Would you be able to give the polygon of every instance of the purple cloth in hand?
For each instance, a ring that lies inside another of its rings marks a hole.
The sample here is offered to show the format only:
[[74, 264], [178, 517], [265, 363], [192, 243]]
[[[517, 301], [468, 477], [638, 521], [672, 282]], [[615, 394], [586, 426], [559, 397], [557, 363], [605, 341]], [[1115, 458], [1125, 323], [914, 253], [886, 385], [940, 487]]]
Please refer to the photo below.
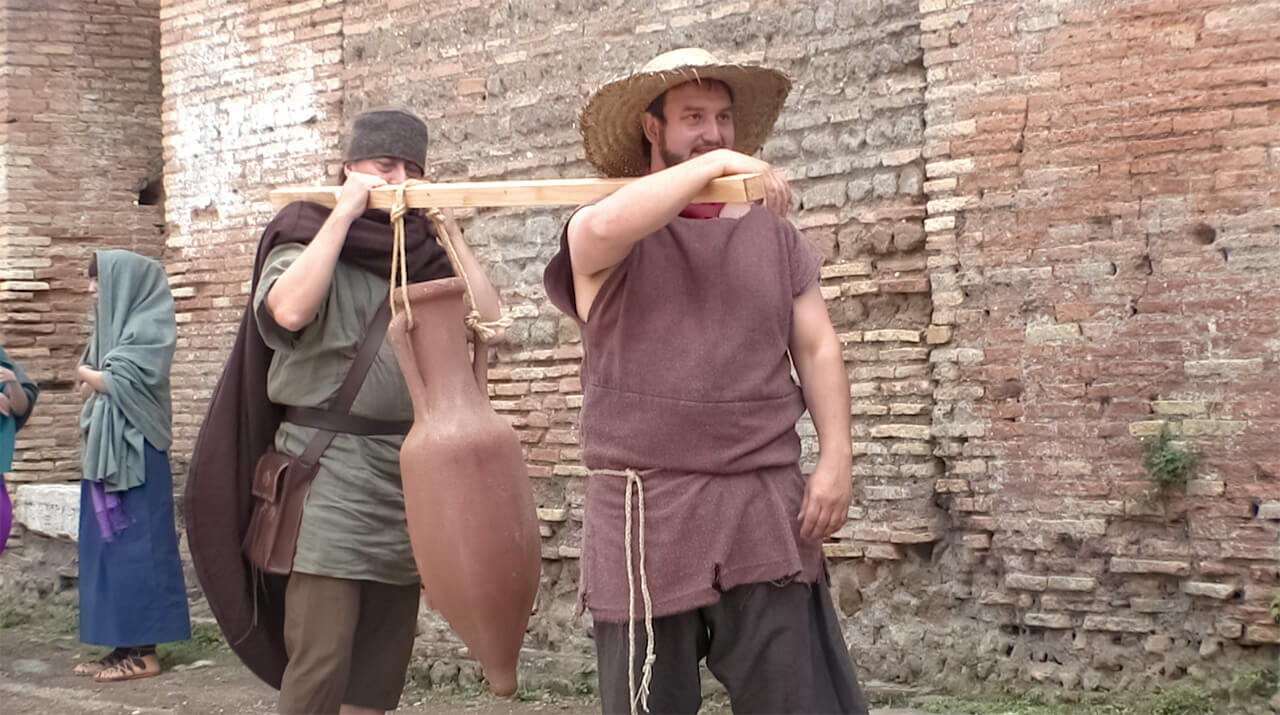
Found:
[[0, 476], [0, 553], [3, 553], [9, 537], [13, 519], [13, 514], [12, 505], [2, 476]]
[[123, 531], [128, 525], [127, 517], [124, 511], [122, 502], [117, 494], [106, 492], [103, 482], [90, 482], [89, 486], [96, 519], [102, 539], [107, 542], [113, 541], [115, 535]]

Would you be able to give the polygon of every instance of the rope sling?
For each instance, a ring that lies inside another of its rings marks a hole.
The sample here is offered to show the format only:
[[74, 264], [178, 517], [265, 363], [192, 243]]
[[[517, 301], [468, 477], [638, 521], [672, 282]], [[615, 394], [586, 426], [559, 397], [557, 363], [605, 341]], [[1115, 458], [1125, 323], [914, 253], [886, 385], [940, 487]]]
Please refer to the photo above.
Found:
[[[393, 230], [393, 242], [389, 297], [393, 319], [397, 314], [395, 295], [398, 283], [406, 317], [406, 328], [411, 331], [414, 326], [411, 303], [408, 298], [407, 266], [404, 233], [404, 217], [408, 210], [404, 189], [417, 185], [431, 183], [421, 179], [410, 179], [396, 187], [395, 197], [390, 213]], [[499, 329], [509, 327], [513, 322], [511, 317], [504, 315], [494, 321], [483, 322], [476, 307], [473, 290], [469, 277], [461, 265], [453, 241], [461, 239], [452, 235], [447, 229], [444, 215], [439, 208], [427, 209], [427, 215], [435, 229], [437, 243], [444, 249], [455, 274], [463, 279], [468, 310], [465, 317], [466, 327], [476, 335], [480, 342], [486, 342], [494, 337]]]

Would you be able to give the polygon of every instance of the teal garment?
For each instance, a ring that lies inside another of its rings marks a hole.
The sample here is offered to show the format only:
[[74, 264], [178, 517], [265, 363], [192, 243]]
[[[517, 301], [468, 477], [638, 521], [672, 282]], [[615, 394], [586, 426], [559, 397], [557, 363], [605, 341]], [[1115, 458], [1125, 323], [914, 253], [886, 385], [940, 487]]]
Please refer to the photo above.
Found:
[[82, 362], [102, 372], [107, 391], [90, 396], [80, 413], [83, 479], [103, 482], [108, 492], [127, 490], [145, 483], [145, 444], [149, 442], [157, 450], [166, 452], [172, 441], [171, 421], [170, 370], [176, 346], [176, 329], [174, 303], [162, 265], [151, 259], [123, 250], [98, 251], [98, 290], [92, 335]]
[[[28, 378], [24, 371], [10, 359], [3, 347], [0, 347], [0, 366], [13, 371], [26, 395], [28, 404], [25, 413], [21, 415], [0, 415], [0, 475], [7, 472], [11, 469], [17, 430], [21, 429], [32, 412], [39, 392], [38, 386]], [[5, 391], [13, 389], [10, 385], [0, 386]]]
[[11, 469], [15, 443], [16, 431], [16, 421], [10, 416], [0, 414], [0, 475], [6, 473]]

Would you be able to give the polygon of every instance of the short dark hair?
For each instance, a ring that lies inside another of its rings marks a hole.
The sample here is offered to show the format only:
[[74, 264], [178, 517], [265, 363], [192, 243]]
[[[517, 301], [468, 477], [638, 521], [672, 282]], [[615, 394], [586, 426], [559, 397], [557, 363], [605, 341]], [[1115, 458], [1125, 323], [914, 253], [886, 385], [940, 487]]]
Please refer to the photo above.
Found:
[[[709, 78], [705, 79], [698, 78], [676, 85], [665, 90], [651, 101], [644, 111], [665, 124], [666, 120], [665, 113], [665, 100], [667, 92], [671, 89], [692, 82], [700, 84], [717, 85], [724, 89], [733, 102], [733, 91], [728, 83], [718, 79]], [[651, 143], [642, 132], [641, 137], [643, 152], [646, 157], [651, 154]]]

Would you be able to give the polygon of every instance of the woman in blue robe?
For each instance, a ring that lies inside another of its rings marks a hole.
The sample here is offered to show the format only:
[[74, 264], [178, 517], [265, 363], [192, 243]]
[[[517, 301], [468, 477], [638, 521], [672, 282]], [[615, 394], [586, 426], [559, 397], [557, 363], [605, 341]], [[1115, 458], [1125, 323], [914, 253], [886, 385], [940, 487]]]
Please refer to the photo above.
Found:
[[83, 474], [79, 534], [80, 641], [114, 649], [101, 659], [80, 664], [74, 671], [105, 683], [159, 675], [156, 644], [190, 638], [188, 605], [175, 525], [172, 476], [167, 453], [171, 443], [170, 371], [176, 343], [174, 304], [163, 267], [154, 260], [123, 250], [97, 251], [90, 266], [91, 287], [96, 294], [93, 333], [78, 373], [85, 402], [80, 418]]

